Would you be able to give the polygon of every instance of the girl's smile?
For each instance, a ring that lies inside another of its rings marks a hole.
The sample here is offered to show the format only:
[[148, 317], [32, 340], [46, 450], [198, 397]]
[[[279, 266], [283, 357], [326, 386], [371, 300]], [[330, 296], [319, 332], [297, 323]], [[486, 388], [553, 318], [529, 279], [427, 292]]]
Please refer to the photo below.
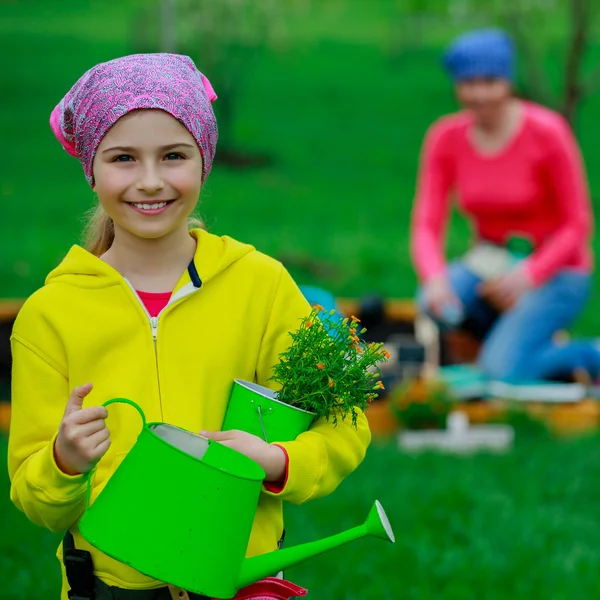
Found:
[[138, 213], [150, 216], [154, 216], [159, 215], [166, 211], [176, 200], [159, 201], [153, 200], [155, 201], [147, 201], [136, 203], [128, 203], [130, 207]]

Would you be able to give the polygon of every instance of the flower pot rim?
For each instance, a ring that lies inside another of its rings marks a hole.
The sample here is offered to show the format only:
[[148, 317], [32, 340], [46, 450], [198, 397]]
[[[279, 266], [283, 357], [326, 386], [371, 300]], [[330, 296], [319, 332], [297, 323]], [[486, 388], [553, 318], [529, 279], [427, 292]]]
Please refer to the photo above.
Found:
[[276, 391], [256, 383], [241, 379], [234, 379], [234, 383], [239, 385], [265, 398], [294, 410], [310, 415], [317, 416], [316, 412], [306, 410], [281, 401], [276, 398]]

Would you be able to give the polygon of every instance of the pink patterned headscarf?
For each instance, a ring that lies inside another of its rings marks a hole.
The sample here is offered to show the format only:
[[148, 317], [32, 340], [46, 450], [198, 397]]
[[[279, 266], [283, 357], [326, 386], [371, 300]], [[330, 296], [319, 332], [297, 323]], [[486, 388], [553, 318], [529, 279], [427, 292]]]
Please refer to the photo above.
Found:
[[102, 139], [119, 118], [136, 109], [160, 109], [170, 114], [181, 122], [195, 138], [203, 157], [203, 181], [210, 172], [215, 153], [218, 134], [216, 119], [211, 104], [217, 97], [208, 79], [199, 71], [190, 57], [175, 54], [157, 53], [130, 55], [99, 64], [88, 71], [80, 78], [52, 112], [50, 122], [53, 132], [66, 151], [80, 160], [88, 183], [93, 186], [93, 160]]

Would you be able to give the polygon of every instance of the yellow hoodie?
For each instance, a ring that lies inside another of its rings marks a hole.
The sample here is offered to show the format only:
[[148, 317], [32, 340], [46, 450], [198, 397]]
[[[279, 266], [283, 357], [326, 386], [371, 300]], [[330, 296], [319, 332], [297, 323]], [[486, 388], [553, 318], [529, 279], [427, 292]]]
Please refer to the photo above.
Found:
[[[268, 385], [272, 367], [290, 342], [289, 331], [295, 330], [310, 308], [283, 265], [245, 244], [199, 230], [190, 232], [198, 246], [191, 266], [182, 276], [166, 308], [155, 318], [151, 318], [129, 283], [113, 267], [76, 245], [57, 268], [49, 274], [45, 285], [27, 300], [16, 320], [11, 340], [13, 356], [12, 415], [8, 457], [12, 501], [34, 522], [55, 532], [71, 529], [77, 548], [91, 551], [96, 574], [108, 584], [131, 589], [156, 588], [162, 584], [109, 557], [89, 545], [78, 532], [77, 523], [84, 510], [86, 476], [68, 476], [59, 470], [53, 458], [53, 443], [72, 388], [89, 381], [95, 384], [83, 407], [98, 405], [113, 397], [127, 397], [140, 405], [149, 421], [165, 422], [193, 431], [220, 430], [233, 380], [238, 378]], [[274, 550], [283, 530], [281, 499], [299, 503], [330, 493], [362, 460], [371, 437], [364, 415], [359, 417], [357, 430], [348, 422], [334, 427], [322, 419], [293, 442], [283, 444], [289, 456], [288, 479], [280, 494], [263, 488], [247, 552], [251, 556]], [[125, 405], [112, 405], [107, 422], [113, 443], [96, 468], [92, 498], [96, 497], [136, 439], [141, 425], [137, 414]], [[173, 490], [174, 494], [185, 493], [186, 483], [182, 481], [180, 490]], [[67, 596], [63, 578], [63, 599]]]

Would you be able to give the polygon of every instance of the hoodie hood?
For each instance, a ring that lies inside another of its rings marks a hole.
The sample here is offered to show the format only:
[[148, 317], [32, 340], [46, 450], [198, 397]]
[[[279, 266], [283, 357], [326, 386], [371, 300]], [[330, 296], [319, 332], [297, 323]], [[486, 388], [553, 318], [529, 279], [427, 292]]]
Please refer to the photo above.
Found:
[[[191, 265], [182, 276], [175, 290], [192, 281], [190, 272], [197, 274], [201, 284], [205, 284], [240, 259], [255, 250], [253, 246], [239, 242], [228, 236], [217, 236], [201, 229], [192, 229], [189, 234], [198, 242]], [[102, 260], [80, 246], [74, 245], [57, 268], [50, 272], [46, 279], [46, 285], [58, 283], [84, 288], [101, 288], [119, 285], [123, 282], [123, 277], [119, 272]]]

